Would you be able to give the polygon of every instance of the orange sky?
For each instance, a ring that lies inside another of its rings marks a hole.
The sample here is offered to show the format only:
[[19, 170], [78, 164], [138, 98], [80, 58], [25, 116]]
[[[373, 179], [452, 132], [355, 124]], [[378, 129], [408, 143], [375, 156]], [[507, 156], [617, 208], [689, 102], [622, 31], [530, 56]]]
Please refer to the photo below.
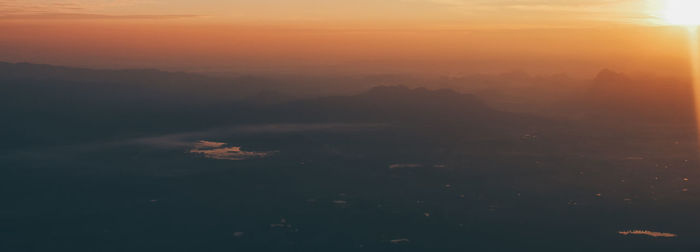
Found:
[[0, 61], [21, 61], [101, 68], [144, 67], [191, 71], [252, 72], [350, 73], [361, 72], [426, 72], [447, 74], [492, 71], [524, 70], [534, 72], [568, 72], [576, 74], [591, 74], [604, 67], [628, 71], [671, 73], [687, 69], [688, 56], [687, 33], [684, 28], [664, 26], [658, 17], [660, 1], [602, 0], [388, 0], [383, 1], [359, 0], [314, 1], [310, 0], [238, 0], [168, 1], [98, 0], [84, 1], [0, 0]]

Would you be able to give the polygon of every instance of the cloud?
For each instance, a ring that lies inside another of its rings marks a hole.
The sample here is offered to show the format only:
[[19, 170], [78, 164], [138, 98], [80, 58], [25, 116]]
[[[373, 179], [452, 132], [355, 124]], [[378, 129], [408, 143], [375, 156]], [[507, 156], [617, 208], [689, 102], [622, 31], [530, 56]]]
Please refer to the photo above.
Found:
[[481, 7], [504, 8], [561, 8], [565, 7], [569, 8], [580, 7], [589, 7], [614, 4], [619, 4], [634, 1], [632, 0], [407, 0], [414, 2], [425, 1], [440, 5], [458, 6], [465, 7]]
[[81, 11], [86, 9], [82, 6], [73, 2], [47, 2], [29, 1], [7, 0], [0, 0], [0, 15], [9, 14], [29, 14], [44, 13], [53, 12], [76, 11]]
[[34, 0], [0, 0], [0, 20], [37, 20], [51, 19], [55, 20], [60, 19], [78, 20], [85, 19], [91, 20], [100, 19], [170, 19], [191, 18], [200, 17], [197, 15], [147, 14], [125, 14], [115, 10], [124, 7], [129, 7], [150, 2], [146, 1], [133, 1], [129, 0], [111, 1], [54, 1], [50, 0], [46, 1]]
[[174, 19], [191, 18], [202, 17], [197, 15], [113, 15], [97, 14], [75, 13], [40, 13], [38, 14], [14, 14], [0, 15], [0, 19], [7, 20], [9, 19], [14, 20], [41, 20], [50, 19], [57, 20], [55, 19], [68, 20], [85, 20], [108, 19], [118, 20], [131, 19]]
[[606, 23], [612, 22], [619, 23], [645, 23], [654, 17], [649, 15], [649, 4], [659, 0], [403, 0], [408, 2], [430, 4], [456, 15], [459, 15], [468, 19], [478, 20], [482, 23], [503, 23], [513, 27], [514, 22], [521, 25], [536, 24], [548, 27], [560, 26], [564, 27], [581, 25], [582, 20], [590, 25], [595, 24], [599, 21]]
[[428, 3], [463, 12], [478, 12], [501, 11], [506, 10], [510, 11], [537, 12], [589, 12], [604, 12], [610, 10], [606, 7], [628, 4], [632, 3], [637, 5], [644, 1], [632, 0], [403, 0], [409, 2], [417, 2]]

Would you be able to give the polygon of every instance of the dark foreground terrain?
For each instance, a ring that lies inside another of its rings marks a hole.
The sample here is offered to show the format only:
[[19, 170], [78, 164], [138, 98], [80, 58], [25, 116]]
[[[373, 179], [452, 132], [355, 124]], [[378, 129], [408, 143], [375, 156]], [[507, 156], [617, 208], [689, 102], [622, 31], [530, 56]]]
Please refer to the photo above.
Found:
[[[625, 118], [574, 105], [575, 113], [588, 115], [577, 119], [500, 112], [474, 96], [447, 90], [412, 89], [403, 87], [378, 87], [358, 94], [280, 99], [261, 103], [242, 95], [232, 99], [206, 100], [207, 94], [183, 100], [188, 92], [165, 94], [157, 91], [125, 92], [124, 85], [100, 83], [99, 78], [83, 80], [58, 76], [46, 79], [6, 74], [3, 80], [3, 141], [0, 151], [0, 251], [637, 251], [692, 251], [700, 247], [700, 194], [695, 126], [692, 119], [656, 120], [647, 111], [625, 112]], [[113, 92], [96, 92], [109, 86]], [[45, 76], [46, 69], [32, 68]]]

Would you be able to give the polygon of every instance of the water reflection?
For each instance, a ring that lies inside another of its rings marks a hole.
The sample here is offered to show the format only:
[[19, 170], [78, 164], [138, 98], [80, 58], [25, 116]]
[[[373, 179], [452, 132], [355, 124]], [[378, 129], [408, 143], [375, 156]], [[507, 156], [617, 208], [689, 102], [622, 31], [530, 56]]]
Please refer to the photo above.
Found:
[[395, 244], [405, 244], [410, 242], [410, 240], [405, 238], [398, 238], [400, 239], [396, 239], [390, 240], [390, 243]]
[[388, 168], [392, 169], [409, 168], [419, 168], [424, 166], [420, 164], [392, 164], [388, 166], [390, 167]]
[[677, 235], [675, 234], [669, 233], [657, 232], [646, 230], [632, 230], [628, 231], [619, 231], [618, 233], [625, 236], [630, 235], [644, 235], [653, 237], [668, 238], [677, 237]]
[[189, 153], [202, 155], [207, 158], [223, 160], [244, 160], [254, 158], [262, 158], [267, 157], [273, 154], [275, 152], [262, 152], [244, 151], [239, 147], [235, 146], [227, 147], [227, 143], [208, 141], [202, 140], [194, 144], [193, 149], [189, 149]]

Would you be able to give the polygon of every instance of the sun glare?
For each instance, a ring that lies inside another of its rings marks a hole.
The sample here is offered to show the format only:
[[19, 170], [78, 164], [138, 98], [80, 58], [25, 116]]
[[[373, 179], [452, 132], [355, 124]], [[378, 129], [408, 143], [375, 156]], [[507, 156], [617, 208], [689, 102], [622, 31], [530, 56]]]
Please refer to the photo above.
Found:
[[695, 26], [700, 25], [700, 0], [666, 0], [665, 5], [663, 16], [666, 22], [673, 25], [680, 25]]

